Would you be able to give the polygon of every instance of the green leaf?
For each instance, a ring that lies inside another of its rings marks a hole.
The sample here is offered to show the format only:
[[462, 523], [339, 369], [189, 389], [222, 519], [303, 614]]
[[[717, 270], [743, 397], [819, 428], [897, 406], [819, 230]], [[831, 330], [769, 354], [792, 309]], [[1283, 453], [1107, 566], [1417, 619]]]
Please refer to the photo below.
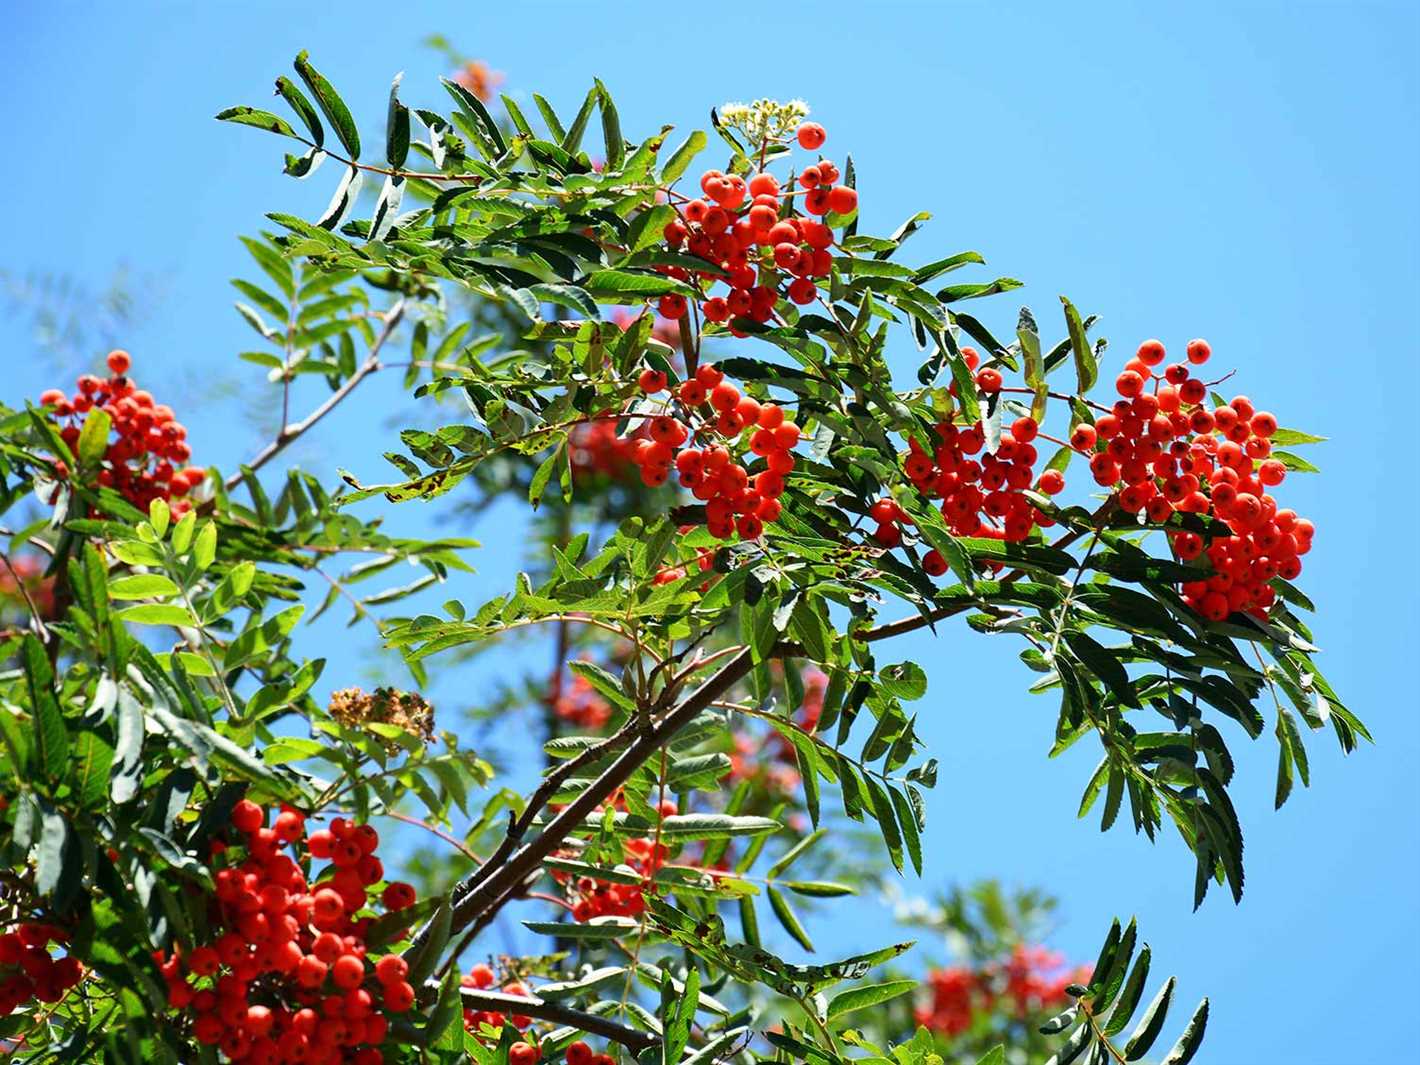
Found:
[[26, 633], [23, 647], [23, 657], [32, 717], [33, 737], [32, 749], [40, 772], [49, 779], [60, 779], [64, 774], [69, 751], [69, 737], [65, 721], [54, 692], [54, 674], [44, 647], [34, 635]]
[[1170, 976], [1150, 1004], [1126, 1043], [1124, 1053], [1127, 1061], [1136, 1061], [1145, 1056], [1151, 1048], [1159, 1035], [1165, 1022], [1175, 984], [1175, 978]]
[[634, 252], [656, 245], [664, 239], [663, 232], [665, 225], [675, 217], [675, 209], [667, 204], [659, 204], [637, 214], [628, 227], [625, 240], [628, 252]]
[[566, 135], [561, 139], [560, 147], [570, 154], [575, 154], [579, 149], [581, 140], [600, 95], [598, 88], [594, 85], [587, 95], [572, 124], [568, 129]]
[[782, 828], [781, 822], [771, 818], [758, 816], [735, 816], [709, 813], [674, 815], [664, 818], [659, 825], [662, 838], [681, 840], [704, 839], [716, 839], [739, 836], [752, 836], [776, 832]]
[[63, 814], [44, 803], [40, 817], [41, 831], [36, 850], [35, 888], [43, 896], [53, 896], [59, 885], [71, 839], [71, 829]]
[[[685, 291], [685, 285], [670, 278], [650, 273], [638, 273], [622, 270], [596, 270], [587, 277], [582, 286], [594, 296], [607, 298], [614, 302], [637, 302], [636, 297], [652, 296]], [[618, 297], [633, 297], [623, 301]]]
[[538, 466], [530, 482], [528, 492], [528, 500], [532, 507], [536, 510], [567, 444], [564, 437]]
[[927, 678], [924, 670], [915, 663], [908, 661], [885, 667], [878, 672], [881, 689], [901, 700], [910, 701], [922, 698], [927, 689]]
[[1179, 1039], [1160, 1065], [1186, 1065], [1193, 1057], [1202, 1041], [1206, 1027], [1209, 1010], [1209, 1000], [1204, 998], [1189, 1021]]
[[[285, 99], [306, 126], [317, 148], [324, 144], [324, 129], [313, 105], [294, 83], [284, 76], [278, 76], [275, 83], [275, 91]], [[251, 242], [247, 242], [250, 249], [252, 245]]]
[[1292, 429], [1278, 428], [1269, 439], [1273, 446], [1293, 446], [1324, 442], [1327, 438]]
[[441, 78], [441, 83], [458, 104], [460, 108], [485, 136], [495, 156], [502, 156], [508, 149], [496, 122], [482, 101], [465, 87], [450, 79]]
[[[193, 562], [199, 570], [204, 570], [211, 565], [215, 557], [217, 533], [215, 524], [209, 520], [199, 530], [193, 544]], [[195, 518], [195, 511], [189, 511], [180, 522], [173, 535], [172, 544], [174, 551], [181, 555], [186, 547], [186, 539], [180, 540], [179, 536], [188, 518]], [[187, 537], [191, 536], [191, 523], [186, 526]]]
[[918, 986], [918, 981], [910, 979], [901, 979], [851, 988], [838, 994], [829, 1002], [826, 1015], [828, 1020], [832, 1020], [844, 1014], [878, 1005], [912, 991]]
[[707, 136], [702, 130], [696, 130], [672, 153], [662, 170], [661, 181], [663, 185], [671, 185], [684, 174], [693, 160], [707, 145]]
[[114, 749], [95, 732], [88, 731], [80, 733], [75, 744], [72, 778], [80, 804], [85, 808], [96, 808], [102, 804], [109, 791], [109, 777], [114, 758]]
[[775, 886], [769, 884], [766, 890], [772, 908], [781, 925], [806, 951], [813, 952], [814, 946], [786, 898]]
[[250, 589], [254, 581], [256, 570], [255, 564], [248, 560], [240, 563], [232, 568], [215, 589], [204, 612], [208, 616], [213, 619], [220, 617], [232, 609]]
[[798, 842], [770, 867], [766, 874], [767, 878], [771, 880], [777, 879], [800, 857], [805, 853], [826, 834], [826, 830], [819, 829], [806, 836]]
[[179, 588], [172, 580], [162, 574], [138, 574], [116, 578], [108, 583], [110, 598], [121, 600], [127, 599], [166, 598], [179, 594]]
[[1081, 395], [1086, 393], [1093, 387], [1098, 375], [1097, 363], [1094, 354], [1090, 348], [1083, 322], [1078, 311], [1068, 299], [1062, 295], [1060, 299], [1064, 309], [1071, 349], [1076, 367], [1078, 390]]
[[77, 457], [82, 467], [91, 468], [97, 465], [106, 452], [111, 425], [111, 419], [108, 413], [100, 408], [96, 407], [91, 409], [85, 419], [77, 444]]
[[611, 940], [636, 931], [640, 925], [630, 918], [612, 916], [594, 918], [585, 923], [524, 921], [524, 926], [536, 934], [581, 941]]
[[595, 82], [598, 93], [598, 104], [601, 116], [606, 152], [606, 168], [611, 171], [620, 170], [625, 160], [625, 145], [618, 114], [610, 94], [602, 82], [598, 78]]
[[411, 136], [411, 126], [409, 109], [398, 100], [398, 91], [403, 76], [402, 72], [394, 77], [390, 90], [387, 114], [386, 149], [386, 159], [391, 167], [397, 169], [403, 166], [407, 157]]
[[1033, 390], [1031, 417], [1038, 423], [1043, 421], [1046, 411], [1048, 385], [1045, 379], [1045, 370], [1036, 323], [1028, 308], [1022, 308], [1018, 317], [1017, 335], [1023, 357], [1026, 385]]
[[214, 117], [220, 121], [226, 121], [250, 126], [280, 135], [297, 138], [298, 134], [286, 121], [269, 112], [246, 106], [237, 106], [224, 109]]
[[1149, 974], [1151, 955], [1150, 947], [1146, 943], [1141, 950], [1105, 1025], [1106, 1034], [1112, 1036], [1118, 1034], [1129, 1022], [1141, 996]]
[[153, 625], [166, 625], [182, 627], [192, 627], [196, 625], [196, 621], [185, 607], [167, 604], [144, 604], [119, 610], [115, 615], [119, 619], [136, 624]]
[[358, 130], [346, 105], [330, 84], [308, 61], [308, 52], [304, 50], [299, 53], [294, 62], [295, 69], [313, 95], [327, 119], [335, 129], [339, 139], [349, 154], [351, 160], [359, 159], [360, 143]]

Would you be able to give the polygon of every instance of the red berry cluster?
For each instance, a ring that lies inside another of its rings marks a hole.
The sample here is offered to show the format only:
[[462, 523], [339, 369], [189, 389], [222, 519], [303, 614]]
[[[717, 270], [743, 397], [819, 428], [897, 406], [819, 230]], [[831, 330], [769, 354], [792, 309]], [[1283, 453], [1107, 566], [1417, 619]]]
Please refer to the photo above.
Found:
[[13, 606], [28, 611], [26, 596], [43, 618], [51, 617], [54, 611], [55, 599], [54, 579], [45, 576], [46, 564], [33, 554], [18, 554], [11, 558], [9, 567], [0, 568], [0, 616], [4, 613], [5, 608]]
[[980, 1014], [994, 1009], [1004, 1001], [1017, 1016], [1024, 1017], [1034, 1012], [1059, 1009], [1068, 999], [1066, 988], [1073, 983], [1087, 984], [1092, 970], [1087, 964], [1065, 972], [1062, 956], [1038, 946], [1017, 945], [1006, 959], [988, 963], [976, 969], [964, 966], [954, 966], [929, 972], [927, 982], [931, 996], [929, 1001], [915, 1009], [918, 1024], [950, 1036], [967, 1031]]
[[[684, 412], [685, 421], [670, 412], [651, 418], [631, 457], [641, 469], [642, 482], [654, 487], [666, 483], [674, 467], [680, 484], [705, 503], [706, 525], [712, 534], [726, 540], [737, 532], [744, 540], [760, 537], [764, 524], [779, 518], [785, 476], [796, 467], [792, 450], [800, 440], [800, 427], [785, 418], [784, 409], [773, 403], [761, 404], [725, 380], [721, 372], [707, 363], [676, 388], [675, 396]], [[641, 373], [639, 383], [646, 395], [656, 395], [668, 389], [665, 373], [648, 368]], [[764, 469], [753, 475], [739, 461], [748, 432], [747, 450], [764, 460]], [[686, 446], [693, 436], [701, 447]]]
[[[701, 310], [707, 320], [722, 323], [744, 318], [763, 323], [771, 319], [781, 294], [800, 306], [817, 299], [816, 278], [825, 278], [831, 272], [832, 229], [818, 218], [827, 214], [850, 215], [858, 209], [855, 189], [838, 183], [839, 171], [831, 161], [821, 160], [798, 173], [799, 192], [783, 189], [775, 175], [762, 171], [749, 179], [715, 170], [706, 171], [699, 182], [704, 196], [679, 204], [677, 217], [666, 224], [663, 235], [671, 249], [685, 248], [689, 253], [712, 264], [713, 270], [693, 271], [677, 266], [659, 267], [662, 272], [695, 285], [702, 294], [719, 280], [727, 283], [729, 294], [702, 299]], [[676, 320], [687, 314], [686, 298], [672, 293], [661, 298], [657, 308], [663, 317]], [[797, 132], [800, 146], [815, 151], [826, 139], [821, 125], [805, 122]], [[804, 214], [796, 214], [794, 198], [801, 194]], [[729, 331], [739, 336], [746, 335], [731, 323]]]
[[[963, 427], [947, 421], [934, 427], [939, 442], [930, 453], [915, 438], [909, 440], [909, 450], [902, 460], [906, 476], [926, 498], [941, 498], [940, 512], [954, 534], [1022, 542], [1037, 528], [1054, 524], [1034, 506], [1024, 492], [1031, 487], [1051, 496], [1063, 490], [1066, 482], [1058, 470], [1046, 470], [1037, 478], [1034, 468], [1039, 456], [1034, 442], [1041, 430], [1032, 417], [1019, 417], [1003, 433], [994, 452], [981, 455], [987, 439], [981, 423]], [[878, 524], [873, 536], [883, 547], [894, 548], [901, 542], [901, 525], [911, 521], [897, 502], [885, 498], [873, 503], [868, 515]], [[1001, 374], [989, 366], [976, 373], [977, 388], [984, 394], [1001, 390]], [[948, 565], [935, 549], [923, 557], [923, 569], [931, 576], [945, 574]], [[969, 367], [975, 369], [979, 356], [968, 347], [963, 352]]]
[[575, 426], [569, 434], [570, 464], [574, 480], [582, 481], [599, 476], [618, 481], [628, 478], [633, 470], [631, 456], [635, 440], [617, 435], [614, 417], [608, 415]]
[[1205, 340], [1192, 340], [1186, 347], [1187, 362], [1167, 366], [1161, 375], [1153, 370], [1167, 358], [1164, 345], [1156, 340], [1145, 341], [1115, 381], [1121, 399], [1092, 426], [1080, 423], [1071, 434], [1071, 445], [1090, 456], [1090, 468], [1098, 485], [1116, 488], [1118, 505], [1130, 514], [1144, 513], [1152, 523], [1166, 522], [1175, 511], [1212, 516], [1226, 523], [1232, 534], [1206, 540], [1194, 532], [1180, 531], [1170, 537], [1176, 556], [1189, 561], [1205, 553], [1214, 570], [1208, 578], [1184, 583], [1183, 594], [1188, 603], [1210, 620], [1222, 620], [1237, 611], [1263, 618], [1277, 597], [1269, 582], [1278, 575], [1291, 581], [1302, 571], [1300, 556], [1310, 550], [1315, 526], [1288, 509], [1280, 509], [1269, 490], [1285, 480], [1286, 466], [1271, 456], [1271, 438], [1278, 428], [1277, 419], [1241, 396], [1209, 408], [1207, 383], [1192, 375], [1189, 366], [1207, 363], [1212, 350]]
[[[380, 1065], [389, 1023], [386, 1014], [406, 1012], [416, 1000], [406, 964], [397, 954], [383, 955], [371, 966], [365, 941], [372, 921], [370, 893], [384, 878], [375, 828], [338, 819], [307, 836], [304, 816], [284, 808], [268, 829], [265, 809], [246, 799], [235, 805], [231, 817], [243, 858], [219, 841], [213, 854], [227, 861], [215, 874], [215, 893], [208, 916], [212, 939], [187, 953], [157, 954], [173, 1008], [192, 1014], [192, 1034], [202, 1044], [218, 1046], [227, 1059], [258, 1065], [281, 1063]], [[415, 901], [412, 886], [392, 881], [379, 897], [387, 910], [403, 909]], [[331, 864], [311, 879], [310, 860], [329, 860]]]
[[[613, 883], [584, 876], [569, 884], [568, 893], [574, 900], [572, 914], [575, 921], [584, 922], [600, 916], [616, 916], [637, 917], [645, 911], [644, 884]], [[668, 854], [668, 849], [651, 838], [633, 838], [623, 842], [624, 864], [648, 881], [663, 864]], [[667, 803], [669, 815], [675, 813], [675, 804]]]
[[609, 702], [600, 695], [586, 678], [580, 675], [573, 675], [569, 687], [559, 681], [552, 699], [552, 708], [558, 718], [580, 729], [598, 729], [606, 725], [613, 714]]
[[[464, 1013], [465, 1027], [477, 1034], [484, 1027], [499, 1031], [506, 1022], [520, 1031], [529, 1027], [533, 1021], [528, 1015], [516, 1014], [507, 1017], [499, 1010], [476, 1010], [465, 1008]], [[470, 971], [461, 978], [461, 986], [483, 990], [491, 988], [496, 982], [496, 977], [491, 967], [483, 962], [471, 967]], [[515, 981], [507, 984], [501, 989], [503, 993], [516, 996], [528, 996], [528, 990], [524, 984]], [[523, 1042], [514, 1046], [530, 1046]], [[534, 1057], [528, 1061], [538, 1060]]]
[[[71, 451], [76, 450], [83, 420], [91, 410], [102, 409], [109, 415], [114, 436], [104, 455], [104, 465], [96, 477], [99, 485], [112, 488], [144, 511], [155, 498], [171, 502], [173, 513], [180, 516], [192, 506], [186, 496], [206, 479], [206, 470], [196, 467], [179, 468], [192, 457], [184, 426], [176, 421], [172, 408], [155, 402], [151, 393], [137, 388], [130, 376], [131, 356], [118, 349], [106, 357], [112, 377], [105, 379], [85, 373], [76, 380], [77, 390], [71, 397], [56, 388], [41, 393], [40, 404], [51, 408], [62, 421], [59, 434]], [[55, 463], [61, 479], [70, 475], [62, 462]]]
[[[637, 917], [645, 911], [644, 892], [647, 884], [666, 861], [669, 849], [652, 838], [633, 838], [623, 842], [623, 864], [642, 877], [642, 882], [631, 884], [610, 882], [586, 875], [574, 877], [571, 873], [560, 870], [552, 870], [553, 878], [563, 885], [572, 907], [572, 917], [580, 923], [602, 916]], [[658, 810], [661, 818], [677, 814], [677, 805], [667, 799]]]
[[[691, 569], [691, 563], [681, 565], [660, 567], [653, 580], [654, 585], [662, 585], [673, 583], [686, 577]], [[707, 573], [714, 567], [715, 551], [709, 548], [699, 548], [693, 565], [701, 573]], [[683, 535], [693, 530], [694, 525], [679, 526], [678, 532]], [[708, 590], [709, 582], [702, 582], [702, 591]]]
[[587, 1043], [580, 1041], [575, 1041], [565, 1049], [566, 1065], [615, 1065], [615, 1060], [611, 1055], [604, 1053], [594, 1053]]
[[0, 1017], [5, 1017], [32, 999], [47, 1003], [55, 1003], [82, 980], [85, 971], [78, 959], [71, 955], [55, 959], [49, 952], [50, 943], [65, 943], [70, 939], [67, 931], [52, 924], [37, 922], [25, 922], [0, 935]]

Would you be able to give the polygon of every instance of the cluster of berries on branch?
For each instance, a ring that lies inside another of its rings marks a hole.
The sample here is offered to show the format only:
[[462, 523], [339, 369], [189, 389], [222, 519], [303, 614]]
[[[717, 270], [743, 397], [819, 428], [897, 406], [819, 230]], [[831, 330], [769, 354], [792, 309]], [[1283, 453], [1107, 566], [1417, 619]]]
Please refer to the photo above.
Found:
[[1068, 1002], [1067, 987], [1074, 983], [1088, 984], [1092, 967], [1085, 965], [1066, 971], [1062, 955], [1041, 947], [1019, 944], [1005, 958], [973, 968], [966, 966], [953, 966], [930, 971], [927, 978], [928, 999], [915, 1009], [915, 1018], [918, 1024], [948, 1036], [958, 1035], [970, 1029], [977, 1018], [1004, 1005], [1017, 1017], [1026, 1017], [1033, 1013], [1058, 1010]]
[[[51, 408], [60, 421], [59, 435], [72, 454], [76, 452], [84, 420], [92, 410], [102, 410], [110, 417], [112, 438], [108, 443], [96, 478], [98, 485], [113, 489], [144, 512], [154, 499], [169, 502], [173, 513], [179, 517], [192, 507], [188, 495], [206, 479], [206, 470], [186, 464], [192, 456], [185, 427], [177, 421], [173, 409], [156, 401], [150, 392], [138, 388], [129, 374], [132, 360], [128, 353], [118, 349], [107, 356], [109, 379], [87, 374], [79, 376], [72, 396], [59, 389], [48, 389], [39, 396], [41, 405]], [[61, 459], [54, 466], [61, 481], [72, 473]]]
[[[159, 952], [156, 958], [168, 985], [169, 1005], [192, 1016], [192, 1034], [201, 1044], [217, 1046], [228, 1060], [260, 1065], [297, 1062], [306, 1065], [381, 1065], [390, 1015], [408, 1012], [416, 998], [406, 962], [395, 953], [373, 958], [366, 942], [377, 905], [391, 912], [414, 904], [413, 887], [393, 881], [374, 894], [384, 878], [375, 828], [340, 818], [307, 836], [304, 816], [284, 808], [267, 828], [267, 810], [245, 798], [234, 806], [230, 821], [236, 837], [228, 843], [214, 840], [215, 890], [208, 912], [209, 941], [189, 951]], [[319, 875], [311, 870], [312, 859], [331, 862]]]
[[[940, 499], [940, 513], [953, 534], [1017, 542], [1027, 539], [1036, 528], [1049, 527], [1055, 523], [1032, 504], [1025, 492], [1032, 488], [1047, 495], [1059, 494], [1066, 484], [1060, 471], [1046, 468], [1038, 477], [1034, 469], [1039, 457], [1035, 442], [1041, 429], [1033, 417], [1017, 417], [1001, 435], [994, 452], [985, 453], [986, 431], [980, 422], [966, 427], [947, 420], [935, 425], [936, 443], [931, 452], [914, 438], [909, 439], [909, 450], [903, 457], [903, 469], [908, 479], [926, 499]], [[882, 548], [896, 548], [902, 541], [902, 525], [911, 524], [910, 516], [896, 501], [884, 497], [870, 506], [869, 517], [877, 524], [872, 536]], [[1001, 373], [988, 366], [977, 371], [974, 379], [982, 399], [1002, 389]], [[949, 566], [939, 552], [930, 549], [923, 557], [922, 568], [931, 576], [942, 576]], [[976, 371], [980, 361], [977, 351], [965, 346], [962, 353], [969, 368]]]
[[1116, 490], [1117, 505], [1130, 514], [1144, 514], [1151, 523], [1164, 524], [1176, 511], [1213, 518], [1225, 524], [1231, 534], [1202, 536], [1187, 529], [1170, 534], [1171, 547], [1178, 558], [1189, 561], [1206, 554], [1212, 573], [1183, 584], [1184, 600], [1205, 617], [1218, 622], [1236, 612], [1265, 618], [1277, 595], [1270, 582], [1278, 576], [1291, 581], [1302, 572], [1301, 556], [1311, 549], [1314, 525], [1291, 510], [1279, 507], [1269, 490], [1281, 484], [1288, 473], [1284, 463], [1270, 455], [1278, 420], [1243, 396], [1209, 406], [1209, 386], [1189, 369], [1208, 362], [1212, 350], [1206, 341], [1196, 339], [1187, 344], [1186, 361], [1155, 371], [1167, 359], [1164, 345], [1157, 340], [1146, 340], [1114, 382], [1121, 398], [1092, 425], [1081, 423], [1072, 432], [1071, 445], [1090, 456], [1090, 468], [1097, 484]]
[[[699, 309], [707, 321], [724, 324], [736, 336], [747, 335], [733, 323], [741, 319], [768, 323], [781, 296], [802, 307], [818, 298], [818, 281], [828, 276], [832, 267], [833, 230], [822, 218], [845, 222], [857, 211], [857, 191], [839, 182], [839, 169], [826, 158], [805, 166], [786, 188], [774, 174], [762, 170], [747, 180], [739, 174], [708, 170], [700, 179], [703, 196], [678, 204], [676, 217], [666, 224], [663, 235], [670, 249], [683, 250], [711, 265], [707, 271], [675, 266], [658, 267], [663, 273], [695, 286], [702, 295]], [[805, 121], [797, 130], [797, 141], [805, 150], [816, 151], [827, 139], [822, 126]], [[685, 297], [670, 293], [659, 300], [658, 311], [665, 319], [681, 319], [688, 311]], [[726, 295], [704, 295], [722, 281], [728, 288]]]
[[[644, 891], [655, 890], [651, 883], [669, 855], [669, 849], [653, 837], [637, 837], [622, 842], [623, 858], [621, 864], [627, 872], [636, 874], [640, 879], [634, 883], [617, 882], [557, 869], [551, 870], [552, 878], [565, 890], [573, 919], [581, 924], [601, 916], [639, 917], [645, 910]], [[656, 811], [662, 819], [678, 813], [675, 802], [665, 799]], [[619, 793], [611, 802], [613, 808], [625, 810], [625, 797]], [[563, 857], [572, 857], [570, 852]]]
[[[463, 1012], [466, 1029], [481, 1035], [484, 1029], [491, 1029], [495, 1032], [501, 1031], [505, 1023], [520, 1031], [527, 1029], [533, 1021], [528, 1015], [516, 1014], [507, 1017], [502, 1011], [465, 1008]], [[485, 963], [477, 963], [471, 967], [470, 971], [462, 976], [460, 982], [463, 987], [485, 990], [492, 988], [497, 981], [492, 967]], [[501, 988], [502, 993], [515, 996], [526, 997], [529, 991], [522, 982], [513, 981]], [[530, 1044], [522, 1043], [517, 1045], [530, 1046]]]
[[579, 674], [573, 674], [568, 684], [558, 675], [550, 701], [551, 707], [557, 718], [577, 728], [594, 730], [604, 727], [612, 718], [612, 709], [610, 703], [596, 691], [588, 679]]
[[[506, 1023], [522, 1032], [532, 1024], [532, 1018], [517, 1014], [506, 1016], [502, 1011], [465, 1008], [464, 1013], [465, 1027], [482, 1041], [484, 1037], [495, 1038]], [[614, 1060], [610, 1055], [594, 1053], [588, 1044], [579, 1040], [568, 1045], [564, 1052], [567, 1065], [614, 1065]], [[463, 987], [485, 990], [493, 988], [498, 979], [492, 967], [485, 963], [477, 963], [460, 979]], [[509, 1065], [533, 1065], [541, 1059], [541, 1052], [537, 1043], [520, 1039], [509, 1047], [508, 1056]], [[506, 984], [500, 989], [502, 993], [517, 996], [528, 996], [528, 989], [522, 982], [516, 980]]]
[[[792, 451], [801, 438], [798, 425], [786, 419], [783, 407], [744, 396], [714, 365], [704, 364], [676, 387], [673, 397], [683, 415], [671, 411], [650, 417], [632, 455], [647, 486], [666, 484], [674, 468], [681, 486], [705, 504], [705, 525], [714, 536], [727, 540], [737, 533], [745, 540], [759, 538], [765, 525], [778, 519], [786, 477], [797, 464]], [[639, 382], [642, 392], [654, 397], [668, 390], [665, 372], [649, 367], [641, 372]], [[763, 468], [752, 475], [741, 460], [746, 450], [763, 460]]]
[[58, 1002], [83, 979], [84, 969], [78, 959], [71, 955], [55, 958], [50, 954], [49, 945], [67, 943], [70, 937], [65, 929], [46, 922], [27, 921], [0, 935], [0, 1017], [5, 1017], [31, 1000], [47, 1003]]

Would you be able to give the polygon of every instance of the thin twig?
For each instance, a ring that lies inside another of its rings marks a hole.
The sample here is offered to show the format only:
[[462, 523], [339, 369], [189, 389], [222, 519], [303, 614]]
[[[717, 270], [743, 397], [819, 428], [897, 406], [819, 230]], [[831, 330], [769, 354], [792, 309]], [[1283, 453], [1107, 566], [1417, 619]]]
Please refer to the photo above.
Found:
[[[311, 429], [337, 406], [367, 377], [381, 368], [379, 353], [402, 319], [406, 302], [400, 298], [386, 314], [383, 327], [370, 348], [366, 358], [342, 385], [301, 421], [288, 425], [246, 465], [250, 471], [258, 470], [302, 435]], [[244, 476], [242, 470], [229, 476], [225, 483], [226, 490], [232, 490], [240, 484]]]

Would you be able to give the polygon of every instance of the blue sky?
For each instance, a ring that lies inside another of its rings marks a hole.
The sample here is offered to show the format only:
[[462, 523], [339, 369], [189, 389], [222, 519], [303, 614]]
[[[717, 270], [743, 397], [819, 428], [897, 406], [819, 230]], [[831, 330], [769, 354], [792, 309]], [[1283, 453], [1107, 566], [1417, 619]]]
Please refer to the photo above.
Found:
[[[1420, 24], [1413, 4], [1193, 4], [1173, 14], [1140, 5], [787, 4], [721, 21], [700, 5], [413, 5], [409, 6], [249, 4], [96, 6], [81, 17], [50, 4], [16, 7], [0, 49], [8, 153], [3, 270], [64, 275], [100, 288], [121, 264], [132, 267], [150, 317], [125, 338], [146, 386], [179, 396], [260, 385], [260, 371], [235, 359], [251, 338], [232, 310], [227, 278], [252, 274], [235, 239], [274, 209], [314, 216], [329, 197], [332, 171], [301, 185], [281, 175], [276, 140], [210, 120], [226, 104], [268, 105], [270, 80], [307, 46], [373, 138], [381, 131], [389, 76], [405, 69], [405, 99], [439, 107], [441, 61], [418, 41], [436, 30], [508, 74], [508, 88], [574, 107], [594, 75], [608, 82], [632, 137], [671, 121], [688, 128], [724, 99], [803, 96], [830, 131], [829, 150], [855, 155], [866, 231], [885, 231], [919, 208], [935, 216], [909, 249], [920, 262], [970, 247], [1028, 287], [977, 309], [1007, 331], [1022, 301], [1056, 334], [1058, 293], [1100, 316], [1116, 359], [1148, 335], [1175, 345], [1205, 335], [1244, 392], [1291, 424], [1331, 438], [1310, 455], [1326, 473], [1288, 481], [1286, 498], [1320, 527], [1302, 584], [1323, 608], [1314, 627], [1329, 677], [1379, 741], [1345, 761], [1328, 734], [1313, 737], [1313, 787], [1271, 812], [1275, 744], [1228, 733], [1241, 762], [1237, 797], [1248, 840], [1249, 889], [1240, 908], [1218, 893], [1192, 915], [1187, 854], [1170, 838], [1157, 846], [1073, 820], [1091, 755], [1046, 761], [1055, 708], [1024, 693], [1031, 680], [1010, 645], [957, 631], [905, 640], [897, 654], [929, 662], [932, 688], [919, 710], [943, 768], [930, 808], [928, 885], [989, 874], [1058, 891], [1066, 918], [1054, 945], [1090, 956], [1112, 915], [1137, 913], [1161, 969], [1178, 973], [1182, 998], [1213, 997], [1212, 1034], [1199, 1061], [1253, 1065], [1393, 1062], [1405, 1056], [1419, 958], [1420, 706], [1412, 676], [1417, 627], [1414, 407], [1420, 277]], [[374, 383], [299, 458], [329, 471], [329, 455], [379, 478], [391, 384]], [[7, 314], [0, 324], [4, 399], [14, 404], [52, 381], [23, 315]], [[259, 442], [235, 401], [189, 421], [197, 457], [229, 467]], [[485, 523], [478, 576], [447, 591], [471, 601], [490, 597], [522, 549], [514, 528]], [[327, 679], [359, 673], [359, 657], [335, 629], [312, 636], [333, 658]], [[398, 528], [429, 528], [433, 510], [417, 505], [391, 517]], [[461, 688], [489, 679], [476, 669]]]

